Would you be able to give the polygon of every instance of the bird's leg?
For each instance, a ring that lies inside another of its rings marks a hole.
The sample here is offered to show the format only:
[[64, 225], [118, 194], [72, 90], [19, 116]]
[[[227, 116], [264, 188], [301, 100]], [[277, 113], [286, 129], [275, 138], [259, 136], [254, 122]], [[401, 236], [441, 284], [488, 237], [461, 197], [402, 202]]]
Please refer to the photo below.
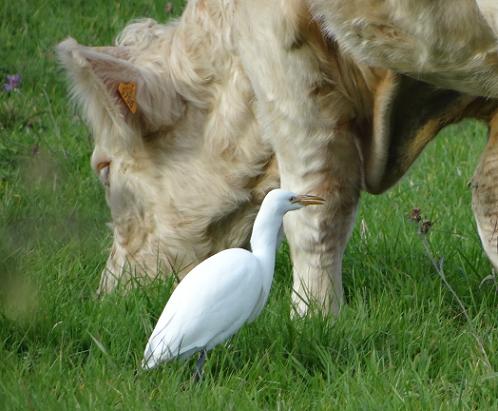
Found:
[[198, 361], [196, 362], [195, 371], [193, 377], [195, 382], [199, 382], [202, 379], [203, 371], [202, 369], [207, 357], [207, 353], [206, 349], [203, 349], [200, 354]]

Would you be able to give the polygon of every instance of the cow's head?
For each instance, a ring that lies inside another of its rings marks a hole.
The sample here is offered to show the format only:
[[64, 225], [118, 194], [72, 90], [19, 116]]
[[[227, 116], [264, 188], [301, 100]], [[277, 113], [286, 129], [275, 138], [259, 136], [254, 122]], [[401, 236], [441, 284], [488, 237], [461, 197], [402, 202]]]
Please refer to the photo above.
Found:
[[209, 255], [229, 245], [245, 245], [257, 207], [265, 193], [278, 184], [271, 151], [262, 141], [252, 108], [252, 90], [236, 58], [219, 54], [228, 48], [203, 32], [188, 32], [179, 24], [159, 25], [150, 19], [128, 25], [113, 47], [84, 47], [71, 38], [58, 45], [59, 56], [70, 77], [73, 94], [93, 132], [95, 146], [90, 165], [102, 182], [112, 217], [114, 240], [100, 286], [102, 293], [113, 289], [120, 278], [153, 276], [160, 272], [176, 271], [180, 276]]

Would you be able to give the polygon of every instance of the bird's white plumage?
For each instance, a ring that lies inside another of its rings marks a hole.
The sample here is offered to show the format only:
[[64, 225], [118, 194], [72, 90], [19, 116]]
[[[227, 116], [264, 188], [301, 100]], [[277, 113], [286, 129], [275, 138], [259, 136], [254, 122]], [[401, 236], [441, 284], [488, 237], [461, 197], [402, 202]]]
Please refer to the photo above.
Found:
[[229, 249], [212, 256], [193, 269], [177, 287], [160, 317], [147, 345], [144, 358], [149, 368], [175, 357], [182, 357], [205, 348], [209, 350], [232, 335], [249, 319], [257, 306], [264, 306], [264, 302], [260, 301], [264, 296], [262, 275], [258, 262], [252, 253], [242, 249]]
[[209, 350], [226, 340], [242, 327], [244, 323], [253, 321], [261, 312], [268, 298], [273, 277], [276, 249], [278, 245], [283, 216], [288, 211], [300, 208], [307, 204], [293, 201], [299, 197], [306, 197], [309, 204], [318, 204], [309, 200], [316, 197], [298, 195], [278, 189], [272, 191], [265, 197], [255, 222], [251, 239], [252, 252], [238, 248], [225, 250], [207, 259], [193, 269], [181, 282], [170, 297], [146, 346], [142, 366], [147, 369], [155, 367], [161, 362], [176, 358], [187, 357], [198, 351]]

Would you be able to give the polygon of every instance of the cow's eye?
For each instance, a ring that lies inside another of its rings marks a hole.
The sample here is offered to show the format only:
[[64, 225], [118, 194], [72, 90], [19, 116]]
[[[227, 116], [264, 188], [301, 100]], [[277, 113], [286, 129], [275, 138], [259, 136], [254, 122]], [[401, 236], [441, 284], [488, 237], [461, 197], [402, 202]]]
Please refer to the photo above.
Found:
[[96, 166], [97, 173], [99, 178], [101, 182], [105, 187], [109, 187], [109, 178], [111, 161], [105, 161], [103, 162], [99, 162]]

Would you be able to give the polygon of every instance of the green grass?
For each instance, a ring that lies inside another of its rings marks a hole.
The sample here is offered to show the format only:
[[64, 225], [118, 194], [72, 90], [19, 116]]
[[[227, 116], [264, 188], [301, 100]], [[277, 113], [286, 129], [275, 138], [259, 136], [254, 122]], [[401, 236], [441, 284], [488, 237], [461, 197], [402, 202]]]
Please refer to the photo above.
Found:
[[[171, 289], [171, 284], [158, 282], [124, 296], [112, 295], [98, 302], [94, 295], [111, 239], [105, 223], [110, 217], [99, 185], [90, 170], [91, 140], [79, 117], [68, 106], [63, 75], [57, 67], [52, 46], [70, 34], [84, 44], [105, 45], [132, 17], [151, 16], [164, 21], [163, 1], [146, 0], [123, 2], [21, 0], [1, 2], [0, 76], [20, 72], [24, 80], [19, 93], [0, 93], [0, 409], [259, 409], [388, 410], [411, 409], [496, 409], [498, 405], [498, 380], [497, 283], [480, 281], [492, 271], [482, 251], [471, 212], [468, 183], [485, 143], [485, 127], [472, 121], [444, 130], [399, 185], [381, 197], [364, 195], [356, 227], [344, 261], [344, 279], [348, 304], [337, 321], [318, 317], [301, 320], [289, 319], [290, 264], [285, 247], [279, 254], [276, 278], [270, 300], [261, 318], [210, 354], [203, 383], [191, 384], [192, 362], [175, 362], [149, 373], [137, 371], [145, 343]], [[459, 304], [431, 264], [415, 225], [407, 217], [413, 207], [420, 207], [424, 216], [435, 223], [426, 240], [435, 259], [444, 258], [444, 273], [470, 316], [467, 321]]]

